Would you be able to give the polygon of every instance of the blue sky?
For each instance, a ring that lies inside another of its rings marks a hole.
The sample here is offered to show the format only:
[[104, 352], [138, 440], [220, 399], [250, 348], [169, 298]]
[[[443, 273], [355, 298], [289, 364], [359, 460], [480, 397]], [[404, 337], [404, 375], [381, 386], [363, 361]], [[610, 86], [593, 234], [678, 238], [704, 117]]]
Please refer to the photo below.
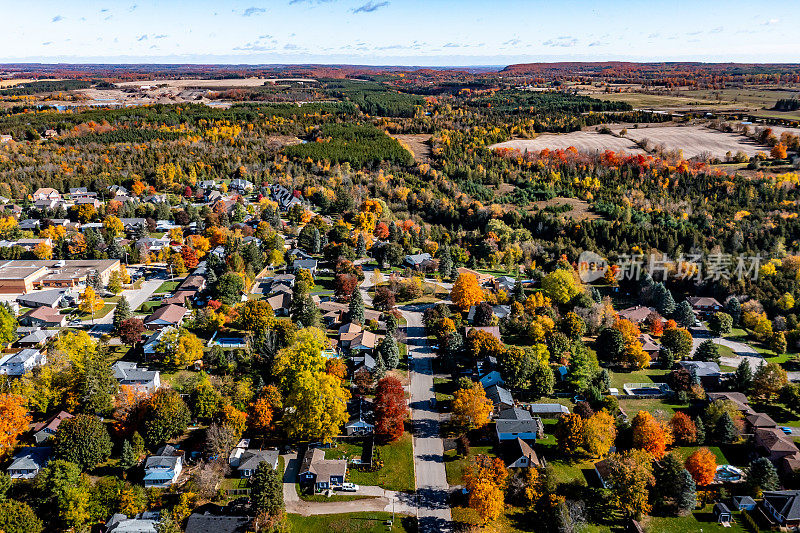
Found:
[[199, 0], [83, 0], [79, 2], [0, 0], [4, 21], [0, 62], [225, 63], [340, 63], [386, 65], [501, 65], [518, 62], [585, 60], [671, 60], [765, 62], [800, 62], [800, 0], [750, 1], [654, 1], [607, 0], [603, 1], [429, 0], [249, 0], [232, 2]]

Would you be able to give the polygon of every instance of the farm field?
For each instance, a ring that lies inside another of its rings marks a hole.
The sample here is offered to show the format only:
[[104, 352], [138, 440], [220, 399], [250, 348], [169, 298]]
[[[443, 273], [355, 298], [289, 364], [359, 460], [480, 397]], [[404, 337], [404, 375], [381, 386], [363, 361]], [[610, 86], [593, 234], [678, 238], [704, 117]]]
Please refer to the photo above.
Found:
[[179, 88], [200, 87], [256, 87], [264, 85], [266, 83], [272, 83], [293, 81], [300, 82], [310, 82], [317, 83], [315, 79], [287, 78], [278, 79], [272, 78], [239, 78], [237, 79], [193, 79], [153, 80], [145, 81], [125, 82], [117, 84], [120, 87], [140, 87], [146, 85], [154, 86], [163, 85]]
[[[700, 126], [692, 125], [690, 126], [672, 126], [631, 129], [627, 129], [627, 136], [636, 141], [648, 140], [650, 149], [663, 145], [666, 151], [682, 150], [684, 158], [688, 159], [706, 153], [713, 157], [722, 158], [729, 151], [735, 154], [740, 150], [750, 157], [761, 151], [768, 152], [769, 148], [758, 144], [741, 135], [721, 132]], [[614, 127], [615, 133], [622, 131]]]
[[504, 148], [517, 149], [521, 151], [539, 151], [545, 149], [566, 149], [572, 146], [584, 153], [590, 153], [603, 152], [607, 150], [632, 154], [645, 154], [646, 152], [640, 148], [632, 141], [606, 134], [598, 133], [594, 131], [577, 131], [564, 134], [542, 134], [533, 139], [519, 139], [507, 141], [490, 146], [490, 148]]
[[409, 148], [410, 148], [415, 160], [420, 163], [430, 162], [431, 150], [428, 142], [431, 138], [431, 134], [396, 134], [392, 136]]

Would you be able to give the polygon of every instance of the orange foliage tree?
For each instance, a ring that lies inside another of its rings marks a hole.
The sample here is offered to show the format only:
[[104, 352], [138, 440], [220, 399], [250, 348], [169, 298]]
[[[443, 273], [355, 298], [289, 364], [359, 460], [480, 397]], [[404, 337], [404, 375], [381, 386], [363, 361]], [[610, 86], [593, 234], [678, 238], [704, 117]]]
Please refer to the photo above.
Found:
[[451, 291], [451, 300], [460, 310], [465, 312], [469, 310], [471, 306], [476, 305], [483, 301], [484, 294], [475, 276], [467, 271], [459, 275], [454, 284]]
[[0, 394], [0, 448], [4, 449], [12, 445], [20, 434], [28, 429], [31, 419], [25, 406], [25, 400], [21, 395], [7, 394]]
[[582, 417], [574, 413], [564, 415], [559, 419], [555, 429], [555, 434], [558, 444], [559, 449], [567, 454], [573, 454], [584, 442], [584, 435], [585, 425]]
[[716, 456], [707, 448], [703, 447], [695, 451], [686, 459], [685, 466], [699, 486], [705, 486], [711, 483], [714, 479], [717, 466]]
[[632, 433], [633, 446], [646, 451], [652, 455], [655, 459], [661, 459], [666, 452], [666, 448], [672, 441], [672, 433], [667, 429], [647, 411], [639, 411], [633, 420], [631, 425]]
[[475, 382], [472, 388], [467, 388], [461, 389], [455, 392], [452, 406], [453, 418], [454, 422], [466, 430], [484, 427], [489, 422], [491, 414], [493, 410], [493, 404], [486, 396], [485, 391], [479, 382]]
[[508, 471], [500, 458], [490, 458], [484, 455], [477, 455], [467, 469], [464, 476], [465, 485], [469, 493], [468, 506], [475, 510], [484, 523], [499, 518], [504, 508], [504, 492]]
[[680, 411], [675, 413], [669, 423], [672, 431], [675, 442], [682, 444], [693, 444], [697, 438], [697, 429], [695, 424], [688, 415]]
[[475, 329], [471, 329], [467, 335], [467, 347], [470, 353], [477, 359], [484, 359], [488, 357], [498, 357], [504, 349], [501, 343], [493, 334], [486, 331]]

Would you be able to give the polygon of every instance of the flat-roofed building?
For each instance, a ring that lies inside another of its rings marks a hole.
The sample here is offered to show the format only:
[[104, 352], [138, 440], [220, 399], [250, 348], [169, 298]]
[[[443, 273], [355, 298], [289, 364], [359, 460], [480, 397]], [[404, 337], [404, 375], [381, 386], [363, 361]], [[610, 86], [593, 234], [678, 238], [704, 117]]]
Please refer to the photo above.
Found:
[[48, 288], [71, 287], [85, 284], [93, 271], [97, 271], [104, 285], [108, 283], [112, 272], [120, 270], [120, 262], [116, 259], [105, 259], [103, 260], [12, 260], [0, 261], [0, 293], [9, 294], [19, 293], [25, 294], [36, 289]]

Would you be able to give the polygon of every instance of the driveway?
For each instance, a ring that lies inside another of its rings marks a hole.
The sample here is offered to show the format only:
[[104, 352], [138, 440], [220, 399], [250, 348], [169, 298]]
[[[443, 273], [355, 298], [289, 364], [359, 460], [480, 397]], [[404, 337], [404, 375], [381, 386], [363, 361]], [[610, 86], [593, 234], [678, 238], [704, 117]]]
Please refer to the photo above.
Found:
[[394, 512], [399, 514], [414, 515], [416, 511], [414, 495], [385, 490], [376, 486], [361, 486], [357, 493], [336, 493], [341, 495], [370, 496], [366, 498], [348, 501], [316, 502], [310, 502], [300, 499], [296, 490], [297, 471], [299, 466], [299, 462], [295, 453], [283, 455], [286, 467], [283, 480], [283, 493], [286, 512], [305, 516], [362, 512]]
[[[120, 294], [128, 300], [130, 308], [133, 312], [140, 307], [144, 302], [148, 301], [154, 292], [164, 283], [164, 279], [153, 279], [143, 283], [140, 289], [129, 289], [125, 290]], [[105, 333], [109, 334], [113, 333], [113, 310], [101, 318], [97, 318], [93, 323], [91, 319], [82, 323], [91, 327], [90, 333], [98, 336]]]
[[440, 415], [431, 406], [431, 399], [434, 398], [432, 361], [436, 355], [428, 343], [423, 322], [422, 313], [427, 306], [405, 306], [400, 309], [407, 322], [406, 329], [409, 361], [411, 398], [410, 402], [414, 436], [413, 445], [416, 484], [418, 500], [418, 519], [420, 532], [439, 532], [448, 533], [452, 531], [451, 512], [448, 503], [449, 489], [444, 464], [444, 445], [439, 433]]
[[713, 337], [713, 335], [704, 324], [703, 326], [689, 328], [692, 335], [692, 355], [703, 341], [710, 339], [716, 344], [727, 347], [733, 351], [736, 355], [735, 357], [721, 357], [721, 364], [734, 367], [738, 367], [742, 360], [747, 360], [754, 373], [764, 361], [763, 356], [748, 344], [720, 337]]

